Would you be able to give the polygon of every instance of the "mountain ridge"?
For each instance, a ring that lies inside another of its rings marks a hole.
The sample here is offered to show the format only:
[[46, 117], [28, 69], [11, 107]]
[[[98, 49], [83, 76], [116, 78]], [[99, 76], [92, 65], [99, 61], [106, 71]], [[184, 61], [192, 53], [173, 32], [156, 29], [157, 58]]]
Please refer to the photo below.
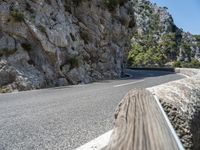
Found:
[[[147, 66], [166, 66], [164, 65], [170, 66], [174, 63], [175, 67], [181, 67], [181, 64], [185, 68], [187, 64], [196, 67], [200, 67], [199, 61], [200, 59], [199, 54], [199, 48], [198, 43], [196, 39], [193, 35], [188, 32], [184, 32], [182, 29], [177, 27], [174, 22], [172, 17], [168, 11], [168, 7], [160, 7], [154, 4], [147, 0], [138, 0], [135, 4], [134, 8], [135, 8], [136, 23], [138, 27], [136, 32], [132, 39], [132, 43], [133, 45], [131, 53], [129, 53], [129, 60], [132, 65]], [[197, 66], [194, 65], [196, 62]]]

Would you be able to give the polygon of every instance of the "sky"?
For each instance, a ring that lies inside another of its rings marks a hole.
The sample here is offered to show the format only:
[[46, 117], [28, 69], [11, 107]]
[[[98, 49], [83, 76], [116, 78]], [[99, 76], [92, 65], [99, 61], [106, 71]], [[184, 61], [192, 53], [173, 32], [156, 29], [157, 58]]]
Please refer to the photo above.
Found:
[[193, 34], [199, 34], [200, 36], [200, 0], [150, 0], [150, 1], [155, 3], [159, 6], [164, 6], [168, 7], [168, 10], [169, 12], [172, 16], [175, 23], [178, 27], [183, 29], [184, 31], [189, 32]]

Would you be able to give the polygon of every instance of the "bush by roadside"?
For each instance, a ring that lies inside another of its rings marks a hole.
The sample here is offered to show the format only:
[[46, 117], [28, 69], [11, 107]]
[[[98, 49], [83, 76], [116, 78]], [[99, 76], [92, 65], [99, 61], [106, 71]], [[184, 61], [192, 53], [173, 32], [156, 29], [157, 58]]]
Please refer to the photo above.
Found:
[[200, 62], [198, 60], [194, 60], [194, 59], [190, 62], [184, 62], [180, 61], [176, 61], [171, 65], [175, 68], [177, 67], [182, 68], [200, 68]]

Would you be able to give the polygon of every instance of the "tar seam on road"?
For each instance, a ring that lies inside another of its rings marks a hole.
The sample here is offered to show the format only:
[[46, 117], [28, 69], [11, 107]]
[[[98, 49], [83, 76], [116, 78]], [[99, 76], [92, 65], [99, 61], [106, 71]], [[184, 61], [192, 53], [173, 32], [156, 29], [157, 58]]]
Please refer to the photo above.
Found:
[[117, 88], [115, 87], [120, 87], [133, 84], [143, 82], [145, 80], [138, 80], [140, 81], [136, 81], [128, 83], [117, 85], [112, 86], [114, 87]]

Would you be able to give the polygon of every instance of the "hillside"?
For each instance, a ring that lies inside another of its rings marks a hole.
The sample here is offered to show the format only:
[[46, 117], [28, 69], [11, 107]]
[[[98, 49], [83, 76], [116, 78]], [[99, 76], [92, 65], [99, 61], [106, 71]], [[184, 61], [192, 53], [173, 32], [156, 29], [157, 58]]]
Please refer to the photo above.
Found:
[[135, 14], [136, 20], [137, 30], [132, 39], [132, 49], [129, 54], [129, 61], [130, 65], [137, 66], [169, 66], [173, 65], [176, 67], [200, 67], [200, 63], [199, 62], [200, 58], [199, 45], [197, 41], [196, 37], [189, 33], [182, 30], [175, 25], [172, 16], [168, 12], [168, 7], [160, 7], [155, 4], [153, 4], [146, 0], [139, 0], [134, 2]]

